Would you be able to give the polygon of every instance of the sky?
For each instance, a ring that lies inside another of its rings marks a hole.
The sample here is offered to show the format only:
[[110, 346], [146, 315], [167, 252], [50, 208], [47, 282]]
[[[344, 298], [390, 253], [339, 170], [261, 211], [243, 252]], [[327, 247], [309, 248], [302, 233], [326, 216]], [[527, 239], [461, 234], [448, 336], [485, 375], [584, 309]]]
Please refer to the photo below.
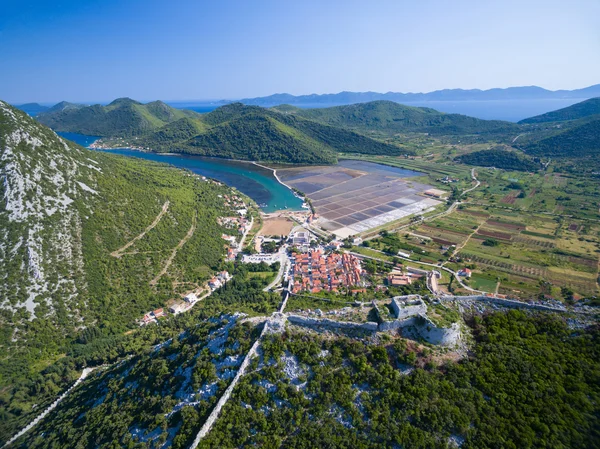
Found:
[[342, 91], [425, 92], [447, 88], [487, 88], [534, 85], [553, 90], [581, 88], [600, 83], [600, 0], [463, 0], [340, 0], [253, 0], [67, 0], [0, 0], [0, 98], [13, 103], [70, 101], [79, 102], [105, 102], [124, 95], [141, 101], [161, 100], [168, 101], [235, 99], [287, 92], [292, 94], [333, 93]]

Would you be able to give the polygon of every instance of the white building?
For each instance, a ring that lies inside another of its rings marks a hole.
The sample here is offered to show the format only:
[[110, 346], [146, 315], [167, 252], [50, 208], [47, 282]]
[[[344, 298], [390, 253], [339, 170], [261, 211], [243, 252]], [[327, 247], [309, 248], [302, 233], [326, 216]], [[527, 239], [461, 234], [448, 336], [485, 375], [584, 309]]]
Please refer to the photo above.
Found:
[[193, 293], [190, 293], [184, 297], [184, 300], [189, 303], [194, 303], [199, 300], [196, 294], [192, 292]]

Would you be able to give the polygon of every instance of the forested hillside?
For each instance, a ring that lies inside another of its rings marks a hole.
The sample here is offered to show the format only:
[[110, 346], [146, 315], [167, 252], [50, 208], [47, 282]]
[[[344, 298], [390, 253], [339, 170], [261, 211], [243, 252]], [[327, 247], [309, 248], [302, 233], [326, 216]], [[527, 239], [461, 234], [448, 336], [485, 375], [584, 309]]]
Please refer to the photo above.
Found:
[[567, 158], [573, 160], [587, 160], [591, 163], [598, 165], [600, 158], [600, 118], [594, 120], [582, 119], [583, 124], [576, 126], [577, 122], [573, 122], [574, 126], [556, 134], [528, 144], [523, 147], [524, 151], [529, 154], [537, 156], [560, 158]]
[[404, 132], [413, 132], [428, 133], [434, 135], [458, 135], [503, 133], [512, 132], [518, 129], [518, 125], [508, 122], [493, 120], [483, 120], [457, 114], [445, 114], [429, 108], [411, 107], [388, 101], [373, 101], [371, 102], [325, 108], [305, 109], [290, 111], [296, 115], [329, 125], [351, 129], [362, 132], [369, 132], [376, 131], [389, 134]]
[[[598, 422], [600, 340], [597, 328], [573, 332], [562, 318], [544, 314], [536, 316], [514, 311], [473, 317], [469, 322], [475, 339], [470, 357], [459, 362], [432, 363], [428, 348], [414, 345], [401, 338], [366, 342], [346, 337], [331, 337], [289, 329], [284, 334], [264, 337], [261, 352], [236, 388], [211, 432], [199, 443], [201, 448], [276, 447], [384, 448], [404, 447], [428, 449], [460, 446], [467, 449], [542, 447], [582, 449], [599, 445]], [[174, 449], [187, 449], [232, 376], [228, 372], [239, 368], [240, 358], [257, 337], [260, 329], [231, 315], [221, 315], [218, 319], [199, 314], [192, 318], [184, 315], [168, 327], [143, 330], [147, 342], [141, 343], [135, 357], [93, 377], [64, 402], [50, 420], [41, 423], [39, 430], [18, 440], [16, 447], [26, 448], [114, 447], [159, 447], [167, 443]], [[151, 348], [159, 333], [165, 343]]]
[[[227, 187], [199, 179], [169, 166], [90, 151], [64, 140], [20, 111], [0, 101], [0, 174], [4, 181], [0, 186], [0, 305], [0, 391], [0, 415], [3, 423], [12, 423], [31, 411], [33, 405], [55, 395], [69, 378], [54, 374], [38, 374], [78, 341], [118, 335], [137, 326], [134, 322], [146, 312], [163, 306], [184, 283], [188, 287], [201, 284], [212, 275], [222, 261], [224, 249], [218, 217], [232, 213], [221, 197], [232, 192]], [[18, 393], [23, 386], [37, 389], [34, 398]], [[152, 281], [160, 274], [171, 256], [173, 261], [154, 286]], [[172, 252], [188, 233], [190, 237], [178, 251]], [[114, 252], [133, 240], [133, 245], [119, 253]]]
[[484, 150], [466, 154], [455, 159], [459, 162], [471, 165], [486, 167], [493, 167], [506, 170], [529, 171], [538, 171], [541, 167], [540, 163], [534, 161], [530, 158], [514, 151], [508, 151], [500, 149], [493, 149], [489, 150]]
[[600, 114], [600, 98], [591, 98], [593, 99], [586, 100], [568, 107], [553, 111], [523, 120], [518, 123], [523, 124], [531, 124], [551, 122], [561, 122], [571, 120], [575, 120], [595, 115]]
[[192, 111], [181, 110], [173, 108], [159, 101], [143, 104], [128, 98], [121, 98], [115, 100], [106, 106], [98, 105], [89, 106], [75, 105], [66, 102], [60, 103], [36, 116], [37, 121], [57, 131], [77, 133], [96, 136], [125, 137], [138, 136], [155, 130], [167, 124], [186, 117], [196, 118], [200, 115]]
[[[154, 132], [129, 141], [117, 140], [114, 145], [129, 145], [151, 149], [155, 151], [176, 151], [207, 156], [286, 163], [329, 164], [336, 162], [338, 153], [401, 155], [412, 151], [372, 139], [346, 129], [325, 125], [300, 117], [281, 114], [275, 111], [255, 106], [245, 106], [239, 103], [233, 103], [219, 108], [199, 118], [186, 118], [168, 124]], [[105, 139], [108, 145], [112, 144], [110, 139]]]

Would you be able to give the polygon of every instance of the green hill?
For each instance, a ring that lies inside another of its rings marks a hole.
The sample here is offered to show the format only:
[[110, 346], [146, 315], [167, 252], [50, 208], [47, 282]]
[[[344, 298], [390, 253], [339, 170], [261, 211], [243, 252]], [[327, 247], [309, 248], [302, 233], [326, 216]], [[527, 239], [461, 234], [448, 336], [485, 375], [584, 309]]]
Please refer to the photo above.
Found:
[[[95, 344], [113, 347], [115, 337], [139, 327], [135, 322], [147, 312], [163, 306], [179, 292], [191, 289], [207, 280], [222, 263], [224, 247], [218, 218], [236, 213], [224, 204], [223, 196], [232, 194], [232, 190], [165, 165], [88, 150], [63, 139], [22, 112], [0, 101], [0, 195], [0, 314], [0, 441], [26, 422], [34, 404], [41, 406], [72, 381], [74, 367], [82, 362], [68, 356], [80, 342], [94, 338]], [[134, 244], [119, 252], [114, 252], [130, 242]], [[59, 367], [51, 364], [62, 356]], [[164, 268], [166, 273], [153, 282]], [[183, 241], [181, 249], [172, 252]], [[142, 238], [133, 240], [146, 231]]]
[[457, 114], [445, 114], [429, 108], [412, 107], [406, 106], [390, 101], [372, 101], [372, 102], [326, 108], [304, 109], [294, 111], [286, 108], [296, 115], [328, 125], [346, 128], [361, 132], [369, 132], [376, 131], [387, 134], [410, 132], [427, 133], [434, 135], [473, 135], [513, 132], [519, 129], [517, 125], [507, 122], [492, 120], [484, 120]]
[[490, 150], [485, 150], [469, 153], [456, 158], [456, 161], [466, 164], [487, 167], [493, 167], [507, 170], [528, 171], [536, 171], [540, 169], [541, 165], [530, 158], [514, 151], [509, 151], [498, 149], [492, 149]]
[[600, 161], [600, 118], [587, 117], [571, 122], [571, 127], [565, 130], [531, 143], [526, 144], [522, 149], [527, 153], [533, 155], [538, 156], [558, 158], [581, 159], [589, 159], [596, 164]]
[[157, 152], [175, 151], [208, 156], [287, 163], [324, 164], [335, 163], [338, 153], [349, 153], [399, 155], [412, 152], [396, 146], [377, 141], [351, 131], [326, 125], [295, 116], [256, 106], [246, 106], [239, 103], [230, 104], [203, 115], [189, 111], [174, 109], [161, 102], [142, 104], [130, 99], [125, 98], [116, 100], [106, 106], [97, 105], [86, 107], [63, 103], [38, 116], [38, 120], [56, 130], [105, 137], [104, 144], [148, 148]]
[[337, 153], [350, 153], [399, 155], [409, 153], [405, 149], [378, 141], [345, 129], [325, 125], [293, 115], [284, 115], [278, 112], [256, 106], [245, 106], [238, 102], [218, 108], [196, 120], [181, 120], [167, 125], [155, 132], [136, 139], [132, 144], [157, 151], [180, 151], [192, 154], [240, 159], [289, 163], [328, 164], [336, 162]]
[[191, 111], [175, 109], [159, 101], [143, 104], [128, 98], [120, 98], [106, 106], [98, 105], [87, 106], [75, 105], [63, 102], [36, 116], [39, 122], [50, 127], [56, 131], [69, 132], [106, 137], [126, 137], [139, 136], [156, 130], [167, 124], [183, 118], [196, 118], [201, 115]]
[[600, 114], [600, 98], [593, 98], [573, 105], [568, 107], [553, 111], [526, 119], [519, 122], [521, 124], [531, 124], [551, 122], [560, 122], [580, 119]]

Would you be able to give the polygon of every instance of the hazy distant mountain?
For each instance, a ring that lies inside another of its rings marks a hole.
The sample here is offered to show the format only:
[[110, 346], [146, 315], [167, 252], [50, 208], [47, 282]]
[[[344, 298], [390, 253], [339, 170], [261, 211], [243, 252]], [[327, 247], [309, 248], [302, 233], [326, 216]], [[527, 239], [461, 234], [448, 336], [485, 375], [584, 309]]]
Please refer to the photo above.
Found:
[[47, 106], [40, 105], [39, 103], [26, 103], [28, 104], [15, 105], [15, 107], [25, 112], [30, 116], [34, 116], [49, 109]]
[[250, 105], [273, 106], [281, 104], [302, 105], [339, 105], [359, 103], [381, 100], [386, 100], [403, 103], [427, 101], [465, 101], [514, 100], [555, 99], [579, 98], [584, 99], [600, 96], [600, 83], [586, 88], [571, 90], [563, 90], [551, 91], [535, 86], [496, 88], [487, 90], [471, 89], [449, 89], [439, 90], [427, 93], [403, 93], [389, 92], [385, 93], [369, 92], [342, 92], [334, 94], [315, 94], [296, 96], [284, 93], [276, 94], [264, 97], [250, 98], [238, 100], [242, 103]]
[[527, 124], [551, 122], [557, 122], [580, 119], [594, 115], [600, 114], [600, 98], [593, 98], [568, 107], [537, 116], [525, 119], [518, 123]]

